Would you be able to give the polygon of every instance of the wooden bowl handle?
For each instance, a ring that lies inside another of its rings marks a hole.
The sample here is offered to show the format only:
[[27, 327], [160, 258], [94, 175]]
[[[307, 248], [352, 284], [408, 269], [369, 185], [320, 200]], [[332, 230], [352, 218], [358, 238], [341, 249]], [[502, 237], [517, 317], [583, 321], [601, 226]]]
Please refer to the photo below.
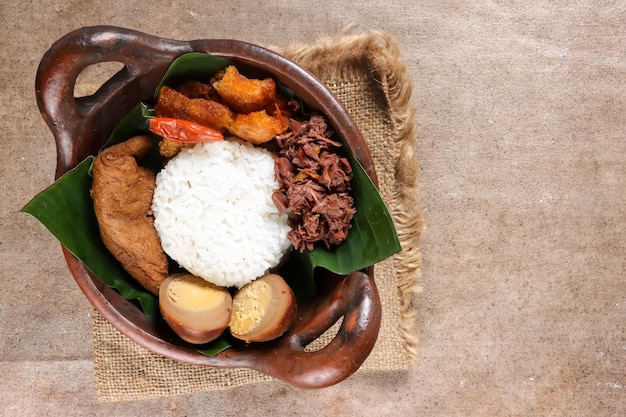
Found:
[[[344, 277], [332, 276], [328, 278], [328, 292], [322, 291], [315, 300], [300, 311], [294, 326], [285, 336], [278, 340], [275, 349], [261, 351], [257, 354], [253, 354], [254, 361], [249, 366], [297, 386], [311, 388], [317, 388], [329, 386], [339, 382], [356, 371], [369, 355], [377, 338], [381, 319], [381, 309], [378, 291], [373, 279], [373, 272], [370, 267], [367, 271], [358, 271]], [[305, 347], [342, 318], [342, 322], [336, 335], [327, 345], [316, 351], [304, 351]], [[271, 360], [279, 356], [281, 360]]]
[[[99, 26], [80, 29], [69, 33], [57, 41], [42, 58], [36, 76], [36, 93], [39, 109], [54, 136], [57, 143], [57, 178], [89, 155], [95, 154], [108, 137], [115, 126], [139, 101], [151, 98], [145, 95], [147, 91], [153, 91], [168, 66], [175, 57], [190, 51], [190, 44], [185, 42], [165, 40], [130, 30], [115, 27]], [[97, 92], [88, 97], [74, 98], [74, 86], [81, 71], [89, 66], [104, 62], [119, 62], [124, 64], [123, 68], [106, 82]]]
[[[315, 300], [300, 308], [295, 324], [289, 332], [274, 342], [236, 346], [212, 357], [204, 355], [178, 341], [169, 339], [157, 325], [140, 312], [137, 307], [106, 286], [64, 248], [67, 263], [77, 283], [92, 304], [115, 328], [138, 344], [156, 353], [182, 362], [220, 367], [245, 367], [258, 370], [300, 387], [317, 388], [335, 384], [355, 372], [371, 352], [377, 337], [380, 323], [381, 308], [372, 268], [341, 277], [321, 273], [320, 290]], [[149, 100], [172, 60], [185, 53], [195, 51], [207, 52], [246, 62], [250, 55], [269, 52], [259, 52], [261, 48], [248, 44], [243, 52], [240, 43], [236, 49], [230, 40], [199, 40], [186, 42], [163, 39], [123, 28], [98, 26], [76, 30], [59, 39], [43, 57], [36, 76], [36, 95], [41, 114], [53, 133], [57, 146], [57, 178], [74, 167], [89, 155], [95, 155], [119, 122], [140, 100]], [[81, 71], [90, 65], [114, 61], [123, 63], [124, 67], [90, 97], [74, 98], [74, 86]], [[344, 316], [338, 333], [328, 345], [314, 353], [303, 348]], [[376, 176], [367, 147], [361, 136], [351, 147], [376, 183]], [[280, 58], [268, 71], [277, 74], [284, 68], [303, 77], [315, 78], [304, 70], [293, 68], [285, 58]], [[350, 117], [336, 111], [334, 122], [339, 131], [353, 128]], [[331, 93], [324, 90], [317, 93], [322, 106], [341, 107]], [[306, 99], [310, 91], [301, 88], [297, 93]]]

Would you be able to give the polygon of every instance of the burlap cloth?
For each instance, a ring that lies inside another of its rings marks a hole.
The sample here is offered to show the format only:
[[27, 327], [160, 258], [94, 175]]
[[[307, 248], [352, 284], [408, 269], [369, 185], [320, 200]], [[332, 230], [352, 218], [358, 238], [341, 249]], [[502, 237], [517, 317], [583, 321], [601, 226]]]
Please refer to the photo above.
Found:
[[[373, 32], [360, 35], [321, 39], [312, 45], [292, 45], [279, 51], [316, 75], [331, 89], [345, 106], [363, 133], [372, 153], [379, 179], [380, 191], [392, 214], [403, 246], [403, 251], [376, 266], [375, 279], [379, 289], [382, 306], [382, 322], [378, 339], [372, 353], [357, 372], [396, 371], [406, 370], [416, 359], [417, 345], [415, 300], [420, 272], [419, 238], [422, 227], [421, 213], [418, 207], [416, 193], [418, 168], [415, 153], [414, 110], [410, 103], [411, 85], [399, 56], [399, 48], [394, 39], [385, 33]], [[268, 376], [246, 369], [221, 369], [183, 364], [155, 355], [132, 342], [118, 332], [94, 309], [92, 315], [96, 387], [98, 399], [102, 401], [118, 401], [142, 399], [226, 388], [256, 382], [271, 380]], [[311, 348], [325, 345], [336, 333], [337, 325], [319, 338]]]

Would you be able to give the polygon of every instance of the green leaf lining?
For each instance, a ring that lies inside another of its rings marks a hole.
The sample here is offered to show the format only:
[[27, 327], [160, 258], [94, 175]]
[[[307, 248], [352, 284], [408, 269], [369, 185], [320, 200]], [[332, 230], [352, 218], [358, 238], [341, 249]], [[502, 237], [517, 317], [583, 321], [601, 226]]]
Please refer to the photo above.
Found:
[[106, 248], [101, 240], [97, 221], [93, 208], [92, 200], [89, 194], [92, 180], [89, 174], [94, 157], [88, 157], [71, 171], [69, 171], [25, 205], [21, 211], [30, 214], [42, 223], [61, 243], [71, 253], [107, 285], [118, 290], [121, 296], [128, 300], [137, 300], [145, 314], [153, 320], [157, 320], [160, 316], [157, 298], [138, 285], [128, 274]]

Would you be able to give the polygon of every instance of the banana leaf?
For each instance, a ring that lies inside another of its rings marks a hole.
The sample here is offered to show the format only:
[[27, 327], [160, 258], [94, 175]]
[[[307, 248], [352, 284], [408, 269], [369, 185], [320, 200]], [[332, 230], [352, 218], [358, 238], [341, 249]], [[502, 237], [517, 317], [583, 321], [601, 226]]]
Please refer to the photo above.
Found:
[[71, 253], [84, 263], [87, 267], [107, 285], [118, 290], [121, 296], [128, 300], [135, 300], [139, 302], [144, 313], [153, 320], [157, 320], [160, 316], [157, 298], [150, 293], [146, 291], [136, 283], [121, 266], [105, 247], [100, 237], [98, 225], [89, 191], [91, 187], [92, 178], [89, 174], [94, 157], [89, 157], [72, 170], [68, 172], [29, 202], [21, 211], [30, 214], [40, 221], [61, 243]]
[[[89, 192], [92, 180], [90, 173], [93, 157], [89, 157], [36, 196], [21, 211], [35, 217], [75, 256], [107, 285], [117, 290], [124, 298], [138, 302], [144, 313], [153, 320], [162, 320], [159, 311], [157, 298], [140, 287], [111, 255], [102, 243]], [[330, 250], [318, 245], [314, 250], [301, 253], [294, 251], [280, 271], [293, 288], [299, 303], [305, 303], [315, 292], [314, 270], [319, 267], [338, 274], [348, 274], [379, 262], [401, 250], [393, 220], [378, 191], [360, 164], [344, 146], [344, 153], [350, 160], [353, 170], [352, 190], [357, 210], [347, 239], [339, 246]], [[225, 59], [202, 53], [185, 54], [173, 62], [159, 86], [176, 83], [184, 79], [208, 80], [217, 71], [232, 63]], [[115, 129], [104, 147], [121, 142], [134, 135], [149, 133], [147, 121], [149, 104], [139, 103]], [[223, 336], [215, 341], [197, 349], [208, 356], [216, 354], [232, 345], [228, 336]], [[141, 163], [156, 172], [162, 167], [165, 160], [159, 155], [155, 136], [155, 145]]]
[[163, 78], [155, 90], [155, 101], [162, 86], [166, 85], [172, 87], [184, 80], [194, 80], [204, 82], [209, 82], [212, 76], [219, 71], [234, 63], [234, 62], [228, 59], [204, 53], [196, 52], [192, 52], [183, 55], [174, 60], [166, 72]]

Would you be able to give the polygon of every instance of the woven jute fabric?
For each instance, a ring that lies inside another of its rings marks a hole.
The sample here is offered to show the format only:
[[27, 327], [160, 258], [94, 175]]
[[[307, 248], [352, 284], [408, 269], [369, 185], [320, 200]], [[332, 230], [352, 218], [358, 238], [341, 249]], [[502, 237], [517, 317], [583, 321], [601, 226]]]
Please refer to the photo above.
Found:
[[[347, 109], [365, 137], [373, 157], [379, 181], [380, 192], [393, 217], [403, 249], [400, 253], [376, 265], [375, 276], [382, 304], [382, 321], [378, 339], [372, 353], [357, 372], [398, 371], [406, 370], [416, 359], [418, 339], [415, 326], [416, 312], [416, 295], [419, 290], [420, 263], [419, 242], [422, 225], [421, 213], [417, 202], [418, 170], [415, 152], [416, 137], [413, 122], [414, 110], [410, 102], [412, 85], [406, 74], [397, 43], [388, 33], [372, 32], [358, 35], [319, 39], [315, 44], [293, 44], [278, 51], [312, 72], [328, 86]], [[94, 309], [92, 315], [94, 345], [94, 366], [97, 394], [100, 401], [119, 401], [143, 399], [227, 388], [255, 382], [267, 381], [273, 378], [248, 369], [220, 369], [179, 363], [156, 355], [137, 345], [119, 333]], [[338, 324], [330, 329], [306, 349], [316, 349], [328, 343], [337, 331]]]

